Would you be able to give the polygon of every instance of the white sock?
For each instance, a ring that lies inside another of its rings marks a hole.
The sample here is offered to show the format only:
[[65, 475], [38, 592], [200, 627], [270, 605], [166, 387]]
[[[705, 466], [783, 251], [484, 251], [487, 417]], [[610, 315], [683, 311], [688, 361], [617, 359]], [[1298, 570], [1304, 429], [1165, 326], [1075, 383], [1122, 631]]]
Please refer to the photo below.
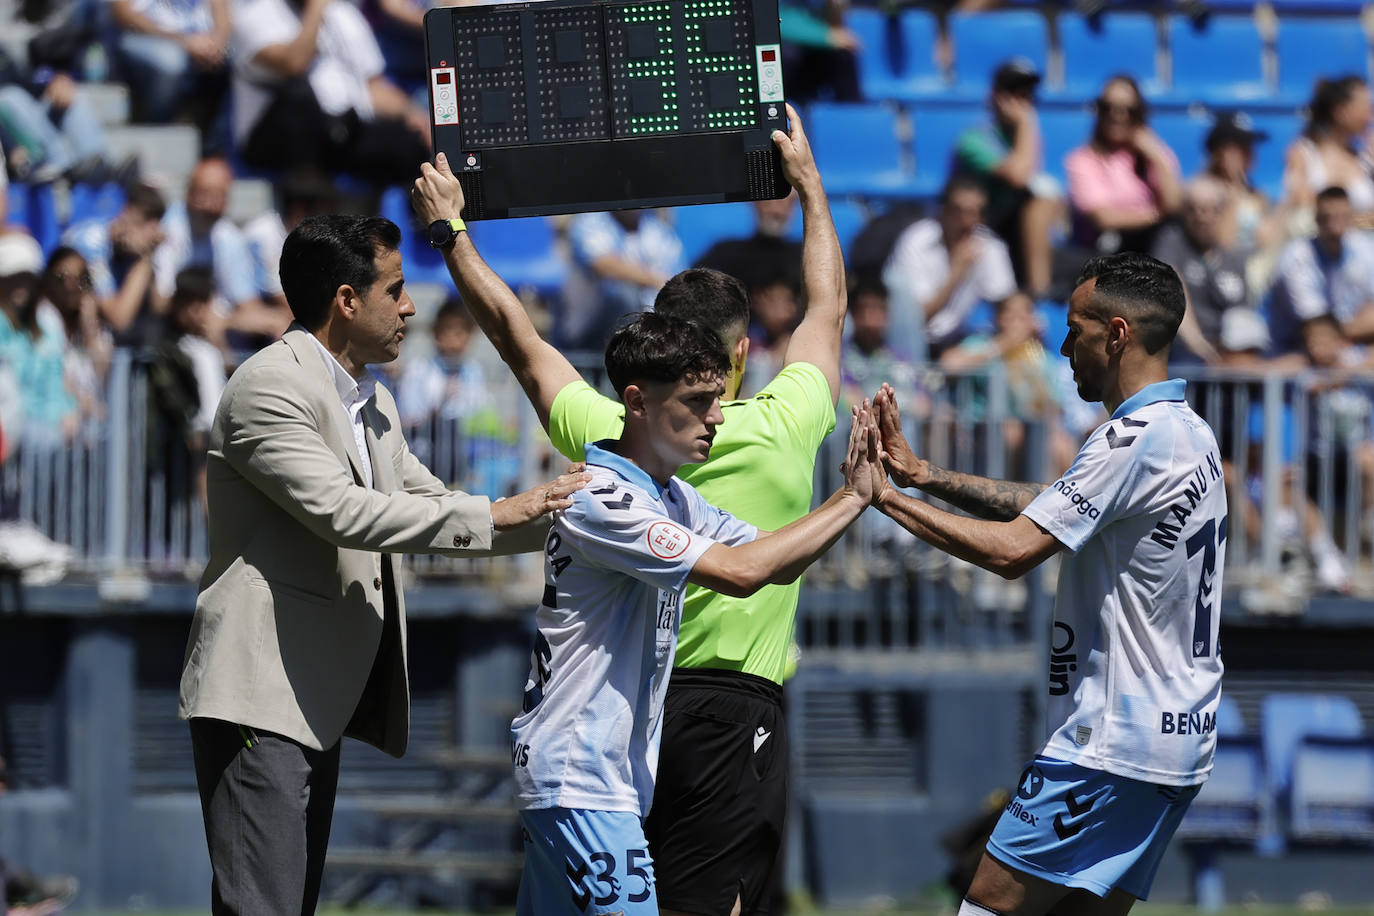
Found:
[[957, 916], [1004, 916], [997, 911], [972, 901], [965, 897], [962, 901]]

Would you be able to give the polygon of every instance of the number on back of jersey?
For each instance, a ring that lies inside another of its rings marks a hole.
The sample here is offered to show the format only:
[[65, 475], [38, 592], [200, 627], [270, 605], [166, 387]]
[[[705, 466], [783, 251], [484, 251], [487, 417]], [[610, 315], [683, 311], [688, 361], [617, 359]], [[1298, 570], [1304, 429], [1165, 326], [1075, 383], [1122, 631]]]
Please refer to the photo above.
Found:
[[531, 711], [542, 701], [545, 687], [551, 677], [551, 646], [542, 632], [537, 632], [531, 655], [530, 675], [525, 688], [522, 706], [523, 712], [527, 713]]

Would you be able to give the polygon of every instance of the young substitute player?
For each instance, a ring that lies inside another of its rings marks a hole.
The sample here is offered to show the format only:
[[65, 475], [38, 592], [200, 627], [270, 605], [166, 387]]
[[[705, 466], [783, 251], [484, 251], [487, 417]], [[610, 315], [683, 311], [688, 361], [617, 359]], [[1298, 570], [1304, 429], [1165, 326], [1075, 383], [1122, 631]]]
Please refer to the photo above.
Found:
[[1174, 269], [1145, 255], [1126, 253], [1090, 259], [1070, 300], [1063, 354], [1069, 358], [1081, 397], [1104, 405], [1111, 417], [1092, 434], [1067, 472], [1051, 486], [997, 481], [940, 469], [911, 454], [890, 388], [875, 395], [888, 472], [899, 485], [911, 485], [983, 518], [977, 520], [948, 513], [876, 483], [874, 505], [935, 547], [1012, 579], [1060, 551], [1068, 550], [1059, 571], [1048, 688], [1049, 739], [1025, 769], [991, 838], [959, 914], [963, 916], [1038, 916], [1047, 912], [1121, 916], [1147, 894], [1170, 838], [1211, 769], [1223, 669], [1217, 644], [1228, 509], [1219, 451], [1212, 431], [1184, 400], [1185, 382], [1167, 377], [1168, 354], [1184, 313], [1185, 293]]
[[523, 916], [622, 912], [658, 916], [652, 865], [642, 823], [652, 801], [664, 702], [679, 628], [682, 592], [688, 582], [736, 596], [747, 596], [769, 583], [792, 581], [830, 546], [869, 503], [878, 453], [878, 430], [866, 403], [855, 411], [843, 486], [819, 508], [774, 533], [763, 532], [711, 505], [675, 474], [680, 465], [707, 460], [722, 415], [720, 402], [729, 361], [715, 332], [688, 320], [643, 312], [611, 336], [605, 359], [608, 376], [625, 407], [623, 435], [584, 447], [590, 481], [571, 507], [557, 516], [546, 543], [545, 586], [521, 713], [512, 722], [512, 756], [527, 850], [516, 911]]
[[[788, 743], [781, 688], [792, 662], [790, 654], [800, 582], [767, 586], [744, 599], [689, 585], [684, 597], [680, 637], [664, 711], [663, 758], [645, 831], [654, 852], [662, 916], [766, 916], [774, 885], [787, 807]], [[729, 359], [723, 417], [708, 462], [684, 466], [680, 474], [710, 502], [763, 529], [777, 530], [810, 510], [817, 450], [835, 425], [846, 296], [844, 262], [821, 178], [800, 119], [789, 105], [789, 131], [773, 133], [785, 177], [797, 192], [803, 220], [802, 279], [806, 315], [788, 340], [782, 371], [747, 399], [738, 392], [749, 351], [750, 296], [740, 280], [716, 270], [693, 268], [670, 278], [655, 298], [655, 312], [690, 318], [715, 330]], [[423, 164], [412, 200], [423, 223], [432, 223], [431, 242], [440, 246], [458, 290], [482, 329], [519, 380], [556, 448], [580, 461], [584, 444], [621, 434], [623, 405], [589, 385], [565, 356], [539, 336], [518, 297], [481, 259], [468, 234], [450, 222], [463, 211], [462, 189], [441, 154], [435, 165]]]

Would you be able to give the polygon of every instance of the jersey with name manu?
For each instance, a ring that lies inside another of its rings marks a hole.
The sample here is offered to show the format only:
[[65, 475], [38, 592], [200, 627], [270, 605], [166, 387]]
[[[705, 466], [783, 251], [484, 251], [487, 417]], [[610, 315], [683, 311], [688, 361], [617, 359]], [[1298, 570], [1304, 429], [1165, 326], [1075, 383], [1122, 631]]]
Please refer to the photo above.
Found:
[[1210, 771], [1215, 742], [1215, 719], [1223, 672], [1218, 640], [1227, 517], [1227, 501], [1218, 446], [1211, 430], [1184, 401], [1184, 381], [1173, 379], [1148, 386], [1127, 400], [1086, 442], [1068, 471], [1023, 511], [1073, 552], [1063, 558], [1059, 574], [1049, 671], [1047, 756], [1151, 783], [1184, 786], [1203, 782]]
[[757, 538], [758, 529], [708, 504], [693, 488], [674, 475], [663, 488], [636, 465], [596, 444], [584, 449], [591, 482], [572, 495], [573, 507], [556, 514], [545, 547], [545, 595], [536, 614], [537, 630], [521, 712], [512, 722], [512, 751], [518, 802], [522, 808], [567, 807], [647, 814], [651, 802], [661, 734], [663, 705], [680, 625], [682, 593], [694, 564], [714, 544], [742, 545]]

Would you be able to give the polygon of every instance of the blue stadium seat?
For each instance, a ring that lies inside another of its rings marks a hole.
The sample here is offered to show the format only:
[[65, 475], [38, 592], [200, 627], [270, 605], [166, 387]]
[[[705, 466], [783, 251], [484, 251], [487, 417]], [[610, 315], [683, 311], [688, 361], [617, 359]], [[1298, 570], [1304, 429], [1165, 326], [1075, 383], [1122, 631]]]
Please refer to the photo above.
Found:
[[874, 8], [861, 7], [850, 10], [846, 18], [846, 24], [858, 37], [862, 45], [862, 50], [857, 56], [860, 83], [865, 98], [877, 100], [895, 98], [895, 90], [897, 83], [896, 66], [900, 51], [895, 19]]
[[1283, 190], [1282, 185], [1286, 152], [1289, 146], [1299, 135], [1303, 128], [1303, 119], [1294, 113], [1256, 113], [1252, 118], [1258, 129], [1268, 133], [1268, 139], [1255, 145], [1254, 164], [1251, 175], [1254, 186], [1265, 193], [1273, 201], [1279, 200]]
[[59, 222], [56, 200], [52, 185], [48, 183], [33, 185], [12, 181], [8, 186], [6, 223], [10, 225], [25, 228], [40, 244], [45, 255], [49, 254], [58, 243], [62, 227]]
[[880, 104], [816, 103], [810, 106], [806, 122], [809, 137], [829, 191], [835, 195], [889, 196], [906, 197], [916, 193], [913, 177], [905, 166], [902, 145], [897, 132], [897, 119], [894, 111]]
[[1092, 20], [1073, 14], [1062, 14], [1058, 20], [1060, 45], [1064, 62], [1064, 86], [1054, 94], [1071, 99], [1090, 99], [1096, 96], [1107, 79], [1118, 73], [1128, 73], [1135, 77], [1147, 96], [1159, 91], [1156, 60], [1158, 42], [1155, 21], [1148, 13], [1114, 13]]
[[424, 232], [417, 227], [410, 207], [408, 190], [398, 187], [389, 187], [382, 192], [379, 203], [379, 214], [397, 224], [402, 232], [401, 254], [403, 270], [408, 283], [432, 283], [448, 287], [452, 283], [441, 253], [430, 247]]
[[1287, 797], [1292, 784], [1293, 765], [1297, 750], [1306, 738], [1317, 737], [1355, 738], [1364, 735], [1364, 725], [1358, 708], [1347, 695], [1331, 694], [1276, 693], [1265, 696], [1261, 705], [1261, 731], [1265, 764], [1270, 786], [1275, 796], [1280, 799]]
[[1271, 0], [1274, 10], [1281, 15], [1288, 14], [1334, 13], [1339, 14], [1358, 15], [1367, 4], [1367, 0]]
[[1151, 116], [1150, 125], [1174, 152], [1179, 161], [1182, 174], [1187, 177], [1198, 171], [1205, 162], [1204, 140], [1213, 122], [1204, 116], [1183, 111], [1162, 111]]
[[1260, 741], [1255, 737], [1233, 737], [1219, 736], [1210, 776], [1193, 802], [1178, 829], [1177, 836], [1182, 840], [1252, 843], [1273, 831], [1275, 821], [1273, 797], [1267, 786]]
[[1040, 123], [1044, 150], [1043, 165], [1044, 171], [1058, 179], [1061, 183], [1065, 182], [1064, 158], [1072, 150], [1089, 142], [1094, 122], [1094, 115], [1081, 105], [1065, 108], [1054, 107], [1043, 109], [1040, 113]]
[[1374, 841], [1374, 741], [1361, 738], [1339, 738], [1309, 737], [1298, 747], [1293, 763], [1289, 831], [1295, 839], [1314, 841]]
[[946, 89], [946, 79], [936, 59], [939, 26], [934, 16], [928, 11], [920, 9], [906, 9], [899, 16], [900, 53], [897, 66], [898, 82], [896, 99], [917, 99], [943, 93]]
[[1188, 17], [1176, 16], [1169, 19], [1168, 36], [1172, 62], [1171, 87], [1163, 98], [1169, 102], [1187, 103], [1196, 101], [1215, 106], [1237, 106], [1248, 100], [1263, 98], [1268, 92], [1263, 71], [1263, 40], [1252, 16], [1214, 16], [1208, 18], [1204, 27], [1199, 28]]
[[1250, 734], [1247, 730], [1238, 704], [1230, 694], [1223, 693], [1219, 700], [1216, 712], [1216, 731], [1219, 737], [1237, 737]]
[[[859, 202], [845, 199], [833, 199], [828, 202], [832, 219], [842, 251], [847, 254], [852, 243], [867, 223], [869, 216], [867, 208]], [[804, 226], [799, 214], [790, 221], [785, 236], [792, 241], [802, 241], [804, 233]]]
[[379, 202], [379, 215], [395, 223], [402, 228], [403, 232], [414, 220], [407, 191], [399, 187], [389, 187], [382, 192]]
[[1318, 78], [1355, 74], [1365, 78], [1368, 74], [1368, 47], [1364, 32], [1357, 21], [1342, 17], [1332, 18], [1301, 18], [1285, 17], [1279, 21], [1276, 40], [1276, 50], [1278, 73], [1278, 94], [1282, 101], [1300, 104], [1310, 98], [1315, 83]]
[[11, 181], [7, 187], [7, 204], [6, 221], [7, 225], [27, 228], [28, 220], [28, 185], [19, 182]]
[[98, 185], [80, 184], [72, 185], [70, 199], [70, 225], [89, 219], [111, 220], [117, 215], [124, 205], [125, 196], [123, 188], [117, 183], [110, 182]]
[[1036, 301], [1035, 308], [1040, 328], [1040, 340], [1056, 354], [1065, 337], [1067, 329], [1066, 325], [1068, 308], [1067, 303], [1049, 299]]
[[[752, 205], [746, 202], [723, 203], [675, 207], [672, 212], [674, 228], [683, 245], [683, 261], [687, 264], [696, 264], [703, 254], [714, 244], [723, 239], [747, 237], [754, 233], [756, 221]], [[794, 218], [795, 222], [800, 223], [799, 218]]]
[[[847, 200], [830, 201], [831, 215], [842, 251], [847, 252], [855, 239], [869, 221], [868, 209], [856, 202]], [[802, 221], [798, 219], [795, 223], [799, 229]]]
[[1246, 729], [1238, 704], [1229, 694], [1222, 694], [1216, 712], [1216, 731], [1218, 739], [1211, 775], [1180, 825], [1178, 837], [1194, 841], [1252, 843], [1275, 830], [1275, 806], [1265, 778], [1262, 748], [1259, 737]]
[[567, 264], [556, 252], [554, 230], [548, 220], [542, 217], [474, 221], [469, 228], [474, 243], [489, 266], [513, 289], [533, 288], [543, 296], [554, 296], [559, 293], [566, 278]]
[[28, 203], [27, 224], [32, 235], [39, 243], [46, 257], [58, 245], [62, 229], [54, 187], [50, 182], [28, 186]]
[[981, 106], [930, 106], [912, 110], [916, 181], [923, 196], [936, 196], [950, 175], [952, 158], [959, 134], [989, 117]]
[[950, 17], [948, 26], [954, 48], [955, 92], [964, 98], [984, 98], [989, 91], [992, 72], [1004, 61], [1017, 55], [1034, 61], [1041, 73], [1046, 73], [1049, 45], [1048, 26], [1040, 11], [1013, 9], [985, 13], [955, 14]]
[[859, 75], [864, 95], [871, 100], [923, 98], [944, 91], [944, 78], [936, 63], [935, 50], [938, 27], [934, 17], [926, 10], [916, 9], [906, 10], [896, 19], [875, 9], [862, 7], [850, 10], [846, 22], [862, 41], [863, 51], [858, 55]]

